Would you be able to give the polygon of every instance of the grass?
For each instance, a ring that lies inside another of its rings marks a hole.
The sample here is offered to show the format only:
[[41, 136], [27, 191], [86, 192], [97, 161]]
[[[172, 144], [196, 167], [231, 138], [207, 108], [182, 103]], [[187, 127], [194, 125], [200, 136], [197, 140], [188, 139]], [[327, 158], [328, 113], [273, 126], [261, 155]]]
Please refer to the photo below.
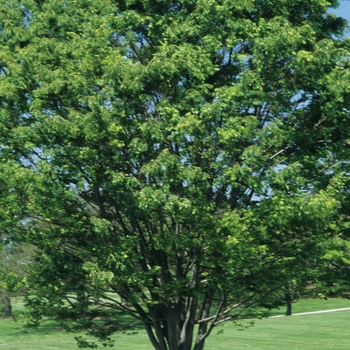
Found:
[[254, 326], [243, 331], [239, 331], [229, 325], [223, 327], [224, 331], [221, 335], [213, 334], [208, 338], [206, 345], [207, 349], [224, 350], [244, 349], [265, 350], [293, 350], [297, 349], [308, 350], [324, 350], [328, 349], [349, 350], [350, 337], [348, 329], [350, 325], [350, 311], [341, 312], [293, 317], [288, 317], [256, 320]]
[[50, 350], [65, 349], [69, 350], [77, 349], [76, 343], [73, 337], [64, 332], [54, 332], [50, 326], [50, 324], [46, 324], [37, 331], [23, 329], [21, 325], [17, 324], [10, 319], [0, 319], [0, 349], [13, 350], [23, 350], [24, 348], [30, 350]]
[[[333, 309], [350, 307], [350, 300], [346, 299], [340, 299], [342, 298], [336, 299], [320, 299], [304, 298], [306, 299], [301, 299], [296, 303], [294, 303], [292, 308], [293, 314], [298, 313], [309, 312], [321, 310], [328, 310]], [[284, 315], [286, 310], [287, 309], [283, 308], [269, 310], [267, 313], [269, 316], [280, 315]]]
[[[231, 323], [225, 324], [217, 328], [207, 340], [206, 349], [225, 350], [243, 349], [266, 350], [292, 350], [296, 349], [309, 350], [323, 350], [330, 349], [349, 350], [350, 337], [348, 330], [350, 326], [350, 311], [292, 317], [273, 318], [256, 320], [254, 326], [246, 328], [242, 331]], [[21, 325], [3, 317], [0, 321], [0, 350], [51, 350], [77, 350], [78, 348], [74, 339], [74, 335], [61, 331], [55, 330], [56, 324], [51, 321], [46, 323], [36, 331], [23, 329]], [[314, 299], [304, 299], [293, 305], [293, 313], [339, 308], [350, 307], [350, 300], [340, 299], [318, 300]], [[114, 349], [123, 350], [127, 349], [146, 350], [151, 350], [152, 348], [144, 331], [140, 331], [136, 334], [118, 334], [113, 337], [117, 343]], [[285, 310], [283, 308], [279, 310], [271, 310], [271, 314], [283, 314]], [[14, 308], [21, 308], [21, 300], [14, 301]], [[243, 321], [243, 325], [249, 326], [249, 321]]]

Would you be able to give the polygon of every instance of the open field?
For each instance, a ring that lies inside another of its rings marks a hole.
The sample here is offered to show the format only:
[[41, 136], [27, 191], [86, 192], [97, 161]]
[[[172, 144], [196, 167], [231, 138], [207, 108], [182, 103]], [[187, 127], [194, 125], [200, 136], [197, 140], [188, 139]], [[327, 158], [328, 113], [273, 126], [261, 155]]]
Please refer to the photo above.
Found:
[[[349, 350], [350, 336], [348, 330], [350, 326], [350, 311], [340, 312], [292, 317], [287, 317], [256, 320], [254, 326], [241, 331], [231, 323], [225, 324], [217, 329], [207, 340], [206, 349], [224, 350], [239, 349], [272, 350], [292, 350], [296, 349], [309, 350], [323, 350], [330, 349]], [[0, 319], [0, 349], [13, 350], [74, 350], [78, 349], [73, 335], [61, 331], [53, 330], [57, 325], [52, 322], [47, 322], [37, 331], [27, 331], [10, 319]], [[350, 307], [350, 301], [339, 299], [322, 300], [306, 299], [294, 304], [294, 313], [329, 309]], [[151, 350], [146, 334], [142, 330], [136, 334], [119, 334], [113, 337], [116, 341], [115, 349], [122, 350], [134, 349], [141, 350]], [[278, 313], [283, 314], [284, 309], [280, 309]], [[248, 325], [248, 320], [242, 323]], [[276, 314], [274, 309], [272, 314]]]
[[[333, 309], [350, 307], [350, 300], [346, 299], [331, 299], [323, 300], [325, 299], [320, 299], [304, 298], [306, 299], [301, 299], [296, 303], [293, 304], [293, 314], [298, 313], [309, 312], [321, 310], [328, 310]], [[284, 315], [286, 310], [284, 306], [279, 309], [274, 309], [267, 312], [269, 316], [280, 315]]]
[[268, 319], [256, 320], [254, 327], [241, 331], [234, 330], [234, 327], [226, 326], [223, 333], [219, 335], [214, 334], [208, 338], [207, 344], [207, 349], [223, 350], [236, 349], [275, 350], [293, 350], [297, 349], [306, 350], [324, 350], [329, 349], [348, 350], [350, 342], [349, 328], [350, 324], [350, 311], [311, 315], [307, 315], [300, 317], [288, 317]]

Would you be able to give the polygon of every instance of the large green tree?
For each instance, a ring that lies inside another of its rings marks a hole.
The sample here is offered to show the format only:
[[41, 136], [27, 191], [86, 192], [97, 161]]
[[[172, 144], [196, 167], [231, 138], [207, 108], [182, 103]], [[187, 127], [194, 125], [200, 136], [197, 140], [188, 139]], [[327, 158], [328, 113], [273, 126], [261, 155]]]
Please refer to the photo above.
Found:
[[[316, 272], [327, 245], [339, 232], [336, 222], [342, 186], [339, 174], [347, 172], [350, 95], [349, 40], [341, 40], [347, 22], [326, 12], [338, 1], [305, 0], [190, 0], [186, 1], [140, 0], [2, 0], [0, 6], [0, 149], [3, 229], [18, 239], [34, 244], [40, 253], [31, 273], [36, 297], [29, 298], [29, 307], [38, 315], [46, 313], [70, 320], [106, 341], [109, 335], [121, 327], [118, 313], [123, 310], [143, 324], [154, 348], [158, 350], [202, 350], [207, 337], [217, 324], [237, 317], [248, 307], [262, 303], [277, 291], [310, 271], [310, 281], [318, 278]], [[90, 300], [100, 299], [99, 305], [92, 306]], [[101, 319], [97, 315], [108, 312], [109, 317]]]

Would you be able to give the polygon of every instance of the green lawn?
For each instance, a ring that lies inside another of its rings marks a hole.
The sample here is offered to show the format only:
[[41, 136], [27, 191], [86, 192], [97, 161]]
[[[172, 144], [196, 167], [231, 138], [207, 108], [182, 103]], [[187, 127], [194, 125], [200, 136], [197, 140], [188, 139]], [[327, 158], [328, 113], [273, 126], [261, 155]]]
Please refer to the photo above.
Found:
[[76, 343], [73, 336], [64, 332], [52, 331], [52, 327], [47, 327], [47, 324], [38, 331], [29, 330], [29, 331], [25, 330], [18, 324], [9, 319], [0, 319], [0, 349], [13, 350], [48, 350], [65, 349], [69, 350], [73, 349], [77, 349]]
[[[350, 307], [350, 300], [346, 299], [326, 299], [328, 300], [320, 299], [315, 299], [309, 298], [307, 299], [300, 299], [297, 303], [293, 304], [293, 309], [292, 307], [293, 314], [298, 313], [309, 312], [321, 310], [328, 310], [333, 309]], [[272, 316], [275, 315], [284, 315], [286, 310], [283, 306], [279, 309], [268, 310], [268, 314]]]
[[[240, 332], [231, 322], [218, 327], [208, 339], [206, 345], [206, 349], [225, 350], [243, 349], [270, 350], [292, 350], [296, 349], [307, 350], [324, 350], [329, 349], [348, 350], [350, 342], [350, 311], [291, 317], [286, 317], [255, 320], [255, 325]], [[0, 319], [0, 350], [57, 350], [78, 350], [73, 335], [55, 329], [55, 324], [50, 321], [37, 331], [29, 331], [22, 329], [20, 325], [15, 323], [10, 319]], [[350, 307], [350, 301], [341, 299], [319, 300], [307, 299], [298, 301], [294, 306], [294, 312], [318, 311], [316, 310]], [[116, 343], [115, 349], [122, 350], [134, 349], [141, 350], [151, 350], [146, 334], [142, 331], [132, 335], [120, 334], [114, 336]], [[279, 314], [284, 313], [284, 309], [280, 309]], [[247, 326], [249, 321], [244, 321]], [[17, 305], [20, 306], [20, 300]]]
[[223, 350], [236, 349], [277, 350], [324, 350], [328, 349], [349, 350], [350, 338], [349, 330], [350, 322], [350, 311], [340, 312], [292, 317], [288, 317], [256, 320], [254, 327], [242, 331], [238, 331], [228, 325], [224, 329], [223, 335], [212, 334], [208, 339], [207, 344], [207, 349]]

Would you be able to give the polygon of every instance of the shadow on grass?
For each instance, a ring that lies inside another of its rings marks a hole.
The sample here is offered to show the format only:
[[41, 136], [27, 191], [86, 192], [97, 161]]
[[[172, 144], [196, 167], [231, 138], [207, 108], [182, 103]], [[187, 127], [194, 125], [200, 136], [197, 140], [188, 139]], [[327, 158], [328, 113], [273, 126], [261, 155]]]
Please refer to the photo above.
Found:
[[96, 318], [91, 320], [91, 328], [86, 329], [82, 328], [74, 330], [70, 330], [68, 325], [70, 320], [66, 320], [66, 324], [65, 324], [58, 320], [46, 318], [36, 327], [30, 327], [26, 326], [25, 322], [21, 320], [16, 320], [16, 314], [14, 318], [10, 317], [0, 317], [0, 334], [5, 334], [8, 336], [15, 338], [28, 335], [46, 335], [54, 333], [69, 333], [71, 334], [85, 332], [91, 333], [92, 329], [96, 330], [110, 327], [114, 327], [114, 333], [134, 334], [144, 329], [142, 323], [120, 310], [107, 310], [103, 314]]

